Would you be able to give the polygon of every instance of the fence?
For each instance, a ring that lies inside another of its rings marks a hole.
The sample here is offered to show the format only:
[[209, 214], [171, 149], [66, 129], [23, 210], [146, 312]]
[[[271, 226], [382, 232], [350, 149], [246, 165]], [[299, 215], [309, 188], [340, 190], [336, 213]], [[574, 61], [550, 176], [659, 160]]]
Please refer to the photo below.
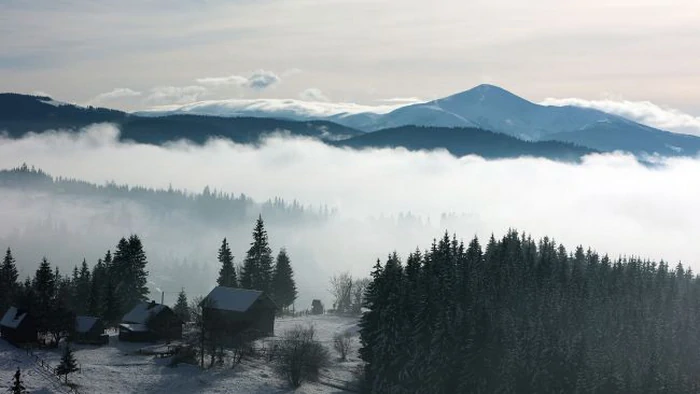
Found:
[[[64, 386], [61, 380], [60, 375], [57, 374], [57, 367], [51, 367], [51, 365], [43, 359], [34, 353], [31, 347], [25, 347], [26, 353], [34, 360], [36, 365], [49, 376], [50, 379], [54, 379], [60, 386], [66, 390], [71, 394], [80, 394], [77, 388], [73, 386]], [[78, 366], [78, 373], [81, 373], [83, 371], [79, 363]]]

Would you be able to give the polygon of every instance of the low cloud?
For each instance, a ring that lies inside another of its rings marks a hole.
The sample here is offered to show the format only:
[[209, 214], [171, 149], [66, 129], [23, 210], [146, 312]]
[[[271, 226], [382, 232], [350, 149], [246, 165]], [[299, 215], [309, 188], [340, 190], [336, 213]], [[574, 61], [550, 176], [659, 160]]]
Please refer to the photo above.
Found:
[[321, 119], [335, 115], [344, 114], [370, 113], [383, 114], [405, 105], [404, 104], [365, 105], [353, 103], [342, 103], [288, 99], [228, 99], [224, 100], [208, 100], [181, 105], [158, 106], [141, 112], [145, 114], [174, 114], [181, 113], [218, 116], [242, 116], [286, 118], [299, 120], [316, 119]]
[[[345, 269], [357, 276], [367, 274], [376, 260], [395, 250], [404, 256], [417, 247], [428, 247], [431, 239], [447, 231], [467, 240], [477, 233], [482, 239], [516, 228], [538, 237], [550, 235], [570, 249], [582, 243], [614, 258], [629, 254], [687, 264], [699, 270], [700, 242], [699, 184], [687, 182], [700, 172], [700, 159], [677, 158], [662, 160], [655, 169], [641, 165], [631, 156], [612, 154], [587, 156], [580, 165], [530, 158], [488, 161], [478, 157], [455, 158], [443, 151], [411, 152], [401, 149], [354, 150], [334, 148], [314, 140], [275, 136], [254, 147], [217, 139], [200, 146], [181, 142], [158, 146], [119, 142], [117, 128], [98, 124], [83, 131], [33, 134], [17, 140], [0, 139], [0, 168], [14, 167], [25, 161], [55, 175], [103, 184], [109, 180], [121, 184], [200, 191], [206, 187], [238, 195], [242, 192], [260, 202], [277, 196], [316, 208], [326, 205], [339, 213], [324, 221], [270, 223], [268, 230], [274, 250], [286, 245], [291, 255], [303, 300], [327, 297], [327, 277]], [[123, 234], [137, 233], [143, 236], [149, 258], [154, 263], [152, 281], [162, 276], [199, 278], [171, 284], [177, 291], [185, 285], [190, 293], [206, 292], [213, 284], [218, 270], [215, 253], [221, 239], [228, 236], [238, 263], [249, 246], [252, 222], [215, 226], [203, 218], [191, 223], [175, 209], [154, 213], [120, 199], [53, 197], [42, 194], [35, 197], [0, 190], [0, 244], [0, 248], [17, 245], [13, 234], [27, 234], [27, 242], [16, 247], [26, 274], [34, 271], [43, 253], [67, 264], [81, 261], [84, 255], [92, 263]], [[39, 238], [39, 229], [46, 229], [47, 218], [56, 226], [67, 224], [73, 237], [57, 244], [51, 234]], [[197, 264], [192, 273], [172, 272], [172, 262], [185, 260]]]
[[394, 97], [396, 98], [379, 99], [378, 102], [390, 103], [401, 104], [411, 104], [424, 102], [427, 101], [417, 97]]
[[172, 86], [166, 86], [156, 87], [150, 90], [150, 94], [147, 96], [146, 101], [152, 104], [182, 104], [197, 101], [203, 96], [207, 94], [208, 91], [205, 87], [193, 85], [180, 87]]
[[549, 98], [540, 103], [544, 105], [561, 106], [568, 105], [596, 109], [623, 117], [639, 123], [664, 130], [678, 133], [689, 134], [700, 136], [700, 117], [691, 115], [676, 109], [660, 106], [648, 101], [637, 101], [615, 100], [608, 99], [602, 100], [587, 100], [575, 98], [555, 99], [557, 98]]
[[299, 93], [300, 98], [305, 101], [317, 101], [326, 102], [330, 101], [328, 97], [324, 95], [320, 89], [316, 88], [309, 88]]
[[196, 79], [196, 82], [201, 84], [218, 87], [225, 86], [234, 86], [245, 87], [257, 90], [263, 90], [281, 82], [281, 78], [273, 72], [260, 69], [254, 72], [248, 77], [237, 75], [233, 75], [221, 77], [208, 77]]
[[91, 100], [91, 102], [98, 103], [102, 103], [110, 101], [117, 99], [125, 98], [138, 97], [142, 95], [142, 92], [136, 91], [129, 88], [116, 88], [111, 91], [99, 94]]

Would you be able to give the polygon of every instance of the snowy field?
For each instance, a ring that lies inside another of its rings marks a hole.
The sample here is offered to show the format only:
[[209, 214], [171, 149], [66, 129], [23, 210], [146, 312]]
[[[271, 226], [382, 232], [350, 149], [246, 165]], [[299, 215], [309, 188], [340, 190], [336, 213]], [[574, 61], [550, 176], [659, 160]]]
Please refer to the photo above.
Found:
[[[270, 366], [261, 359], [246, 359], [243, 364], [231, 368], [231, 363], [202, 371], [197, 367], [185, 364], [174, 367], [168, 367], [169, 360], [137, 354], [138, 349], [149, 344], [140, 344], [119, 342], [116, 336], [110, 336], [110, 344], [100, 347], [74, 344], [75, 356], [83, 371], [71, 375], [70, 380], [76, 384], [80, 393], [166, 393], [170, 394], [199, 393], [256, 393], [260, 394], [277, 393], [322, 394], [347, 392], [329, 385], [318, 383], [306, 383], [296, 390], [292, 390], [285, 381], [277, 377]], [[317, 339], [326, 345], [332, 355], [332, 365], [322, 371], [323, 382], [330, 383], [352, 380], [354, 370], [359, 364], [357, 353], [358, 346], [357, 319], [325, 315], [276, 319], [275, 334], [280, 335], [286, 330], [298, 325], [315, 327]], [[30, 393], [68, 393], [67, 389], [36, 365], [33, 359], [24, 352], [0, 340], [0, 392], [6, 392], [17, 367], [21, 368], [24, 383]], [[351, 332], [353, 336], [353, 346], [348, 361], [340, 363], [332, 347], [332, 338], [335, 333]], [[56, 366], [60, 359], [60, 350], [42, 350], [35, 353], [51, 365]]]

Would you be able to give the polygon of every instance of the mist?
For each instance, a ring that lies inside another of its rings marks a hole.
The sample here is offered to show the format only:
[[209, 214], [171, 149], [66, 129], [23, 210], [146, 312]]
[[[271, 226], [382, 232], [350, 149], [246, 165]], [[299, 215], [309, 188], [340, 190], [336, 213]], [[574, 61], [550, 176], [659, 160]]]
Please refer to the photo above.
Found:
[[[423, 248], [447, 231], [466, 241], [476, 235], [483, 238], [502, 235], [512, 227], [538, 238], [547, 235], [571, 249], [580, 244], [612, 256], [631, 255], [693, 266], [700, 253], [700, 211], [695, 207], [700, 199], [700, 185], [693, 181], [700, 172], [700, 159], [659, 159], [657, 167], [642, 166], [632, 155], [612, 154], [586, 156], [581, 164], [570, 164], [534, 158], [487, 160], [477, 157], [456, 158], [443, 151], [411, 152], [401, 149], [376, 149], [360, 151], [330, 147], [318, 141], [273, 134], [255, 147], [214, 139], [201, 146], [182, 141], [159, 147], [118, 141], [119, 131], [111, 125], [94, 125], [78, 133], [56, 131], [29, 135], [19, 140], [0, 138], [0, 168], [11, 168], [26, 162], [53, 175], [102, 184], [107, 182], [166, 189], [170, 187], [199, 193], [206, 187], [237, 195], [243, 193], [259, 203], [275, 197], [299, 201], [308, 210], [298, 220], [289, 215], [266, 223], [273, 252], [284, 246], [289, 251], [300, 292], [297, 309], [309, 307], [312, 297], [331, 301], [327, 289], [328, 276], [346, 270], [357, 276], [367, 276], [374, 262], [395, 250], [404, 256], [418, 247]], [[42, 255], [64, 270], [86, 259], [91, 266], [122, 236], [137, 232], [144, 240], [153, 285], [166, 291], [166, 302], [174, 302], [174, 293], [184, 286], [190, 296], [204, 294], [214, 285], [218, 269], [215, 253], [223, 237], [229, 240], [237, 263], [241, 263], [250, 242], [255, 208], [243, 219], [221, 224], [195, 215], [163, 214], [134, 201], [88, 197], [78, 199], [51, 193], [2, 188], [0, 196], [0, 247], [12, 247], [24, 277], [34, 272]], [[325, 205], [335, 210], [334, 215], [312, 219], [313, 213]]]

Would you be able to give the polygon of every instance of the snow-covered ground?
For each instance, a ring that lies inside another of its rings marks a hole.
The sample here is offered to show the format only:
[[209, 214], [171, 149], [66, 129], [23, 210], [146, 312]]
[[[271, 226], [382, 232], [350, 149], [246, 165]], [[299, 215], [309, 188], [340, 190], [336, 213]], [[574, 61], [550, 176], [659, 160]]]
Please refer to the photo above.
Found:
[[[307, 383], [295, 391], [289, 388], [288, 384], [274, 374], [271, 366], [258, 359], [249, 360], [233, 368], [229, 365], [201, 371], [197, 366], [182, 364], [176, 367], [168, 367], [168, 360], [136, 353], [144, 344], [118, 342], [117, 336], [111, 336], [109, 344], [101, 347], [74, 344], [75, 356], [81, 367], [81, 372], [71, 375], [70, 380], [76, 384], [80, 393], [165, 393], [169, 394], [192, 393], [222, 393], [233, 394], [244, 393], [275, 394], [288, 393], [311, 394], [344, 393], [344, 391], [319, 383]], [[306, 326], [310, 324], [315, 327], [317, 339], [325, 344], [333, 356], [333, 364], [322, 372], [325, 381], [337, 384], [338, 380], [351, 381], [353, 371], [358, 365], [357, 319], [324, 315], [276, 319], [275, 330], [277, 335], [282, 335], [284, 331], [298, 325]], [[30, 393], [68, 393], [65, 389], [35, 364], [34, 360], [24, 352], [0, 340], [0, 392], [6, 391], [17, 367], [21, 367], [23, 381]], [[348, 361], [340, 363], [332, 348], [333, 334], [347, 332], [354, 334], [353, 347]], [[60, 361], [60, 350], [42, 350], [35, 353], [54, 367]]]

